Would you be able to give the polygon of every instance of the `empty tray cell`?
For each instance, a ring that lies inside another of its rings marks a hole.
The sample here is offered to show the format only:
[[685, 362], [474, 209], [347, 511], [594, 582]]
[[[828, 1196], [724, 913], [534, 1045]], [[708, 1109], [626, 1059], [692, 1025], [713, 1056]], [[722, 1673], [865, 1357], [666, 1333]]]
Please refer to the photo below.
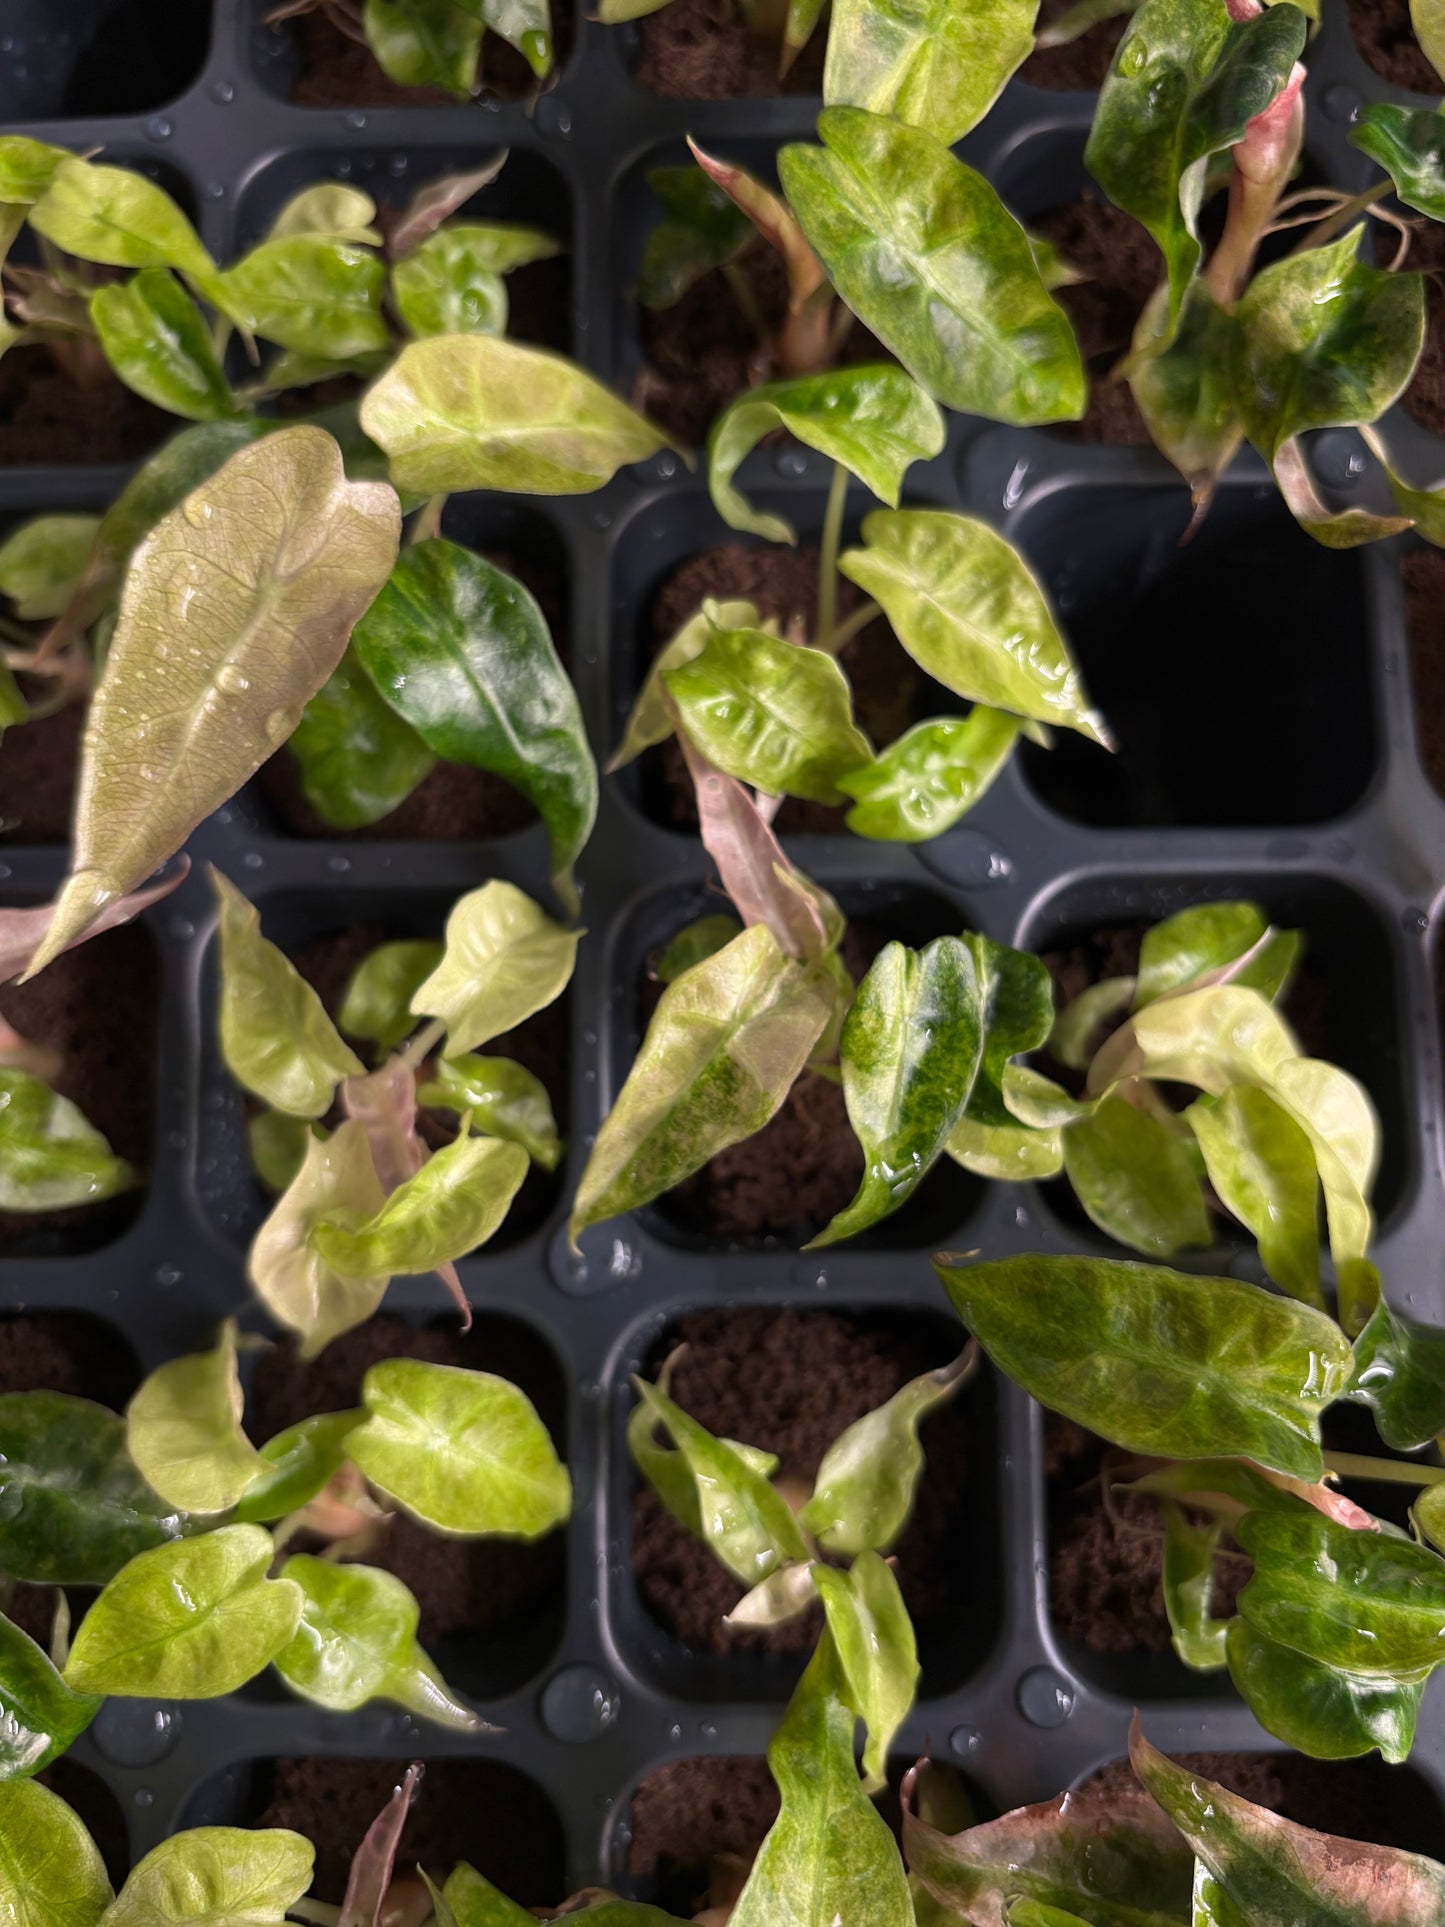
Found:
[[1445, 796], [1445, 553], [1423, 545], [1410, 549], [1401, 561], [1407, 633], [1409, 645], [1417, 747], [1426, 774], [1435, 789]]
[[1093, 700], [1117, 739], [1118, 754], [1108, 757], [1069, 732], [1059, 732], [1052, 750], [1023, 745], [1023, 769], [1039, 798], [1063, 815], [1091, 825], [1261, 827], [1326, 822], [1357, 804], [1376, 770], [1377, 743], [1362, 563], [1358, 552], [1328, 551], [1302, 533], [1271, 489], [1239, 482], [1225, 485], [1185, 546], [1191, 506], [1185, 489], [1109, 486], [1061, 489], [1037, 500], [1010, 529], [1045, 582]]
[[[614, 1477], [609, 1499], [616, 1523], [612, 1536], [630, 1546], [630, 1569], [614, 1573], [612, 1611], [618, 1646], [628, 1664], [662, 1691], [687, 1699], [786, 1700], [822, 1628], [821, 1607], [768, 1632], [733, 1632], [720, 1623], [746, 1590], [668, 1514], [632, 1468], [624, 1431], [635, 1402], [629, 1372], [652, 1378], [679, 1345], [670, 1396], [712, 1433], [772, 1450], [782, 1461], [779, 1476], [810, 1490], [824, 1451], [848, 1425], [886, 1401], [909, 1379], [946, 1364], [962, 1350], [963, 1331], [946, 1315], [859, 1310], [841, 1313], [755, 1306], [693, 1310], [670, 1323], [659, 1338], [655, 1322], [635, 1332], [613, 1385]], [[997, 1494], [997, 1421], [993, 1382], [986, 1369], [926, 1419], [919, 1433], [926, 1460], [910, 1520], [896, 1544], [896, 1570], [918, 1634], [924, 1699], [952, 1691], [978, 1670], [991, 1650], [1002, 1622], [1002, 1583]]]
[[173, 101], [195, 81], [206, 59], [211, 33], [212, 0], [7, 0], [0, 18], [0, 121], [142, 114]]
[[[355, 968], [380, 944], [397, 939], [441, 939], [452, 899], [436, 894], [357, 889], [344, 904], [321, 895], [286, 892], [256, 897], [264, 935], [283, 949], [317, 991], [335, 1021]], [[248, 1119], [261, 1108], [230, 1075], [221, 1056], [216, 1028], [219, 966], [214, 932], [201, 975], [201, 1046], [196, 1183], [199, 1204], [219, 1232], [240, 1248], [248, 1244], [274, 1201], [254, 1172], [247, 1141]], [[565, 1138], [568, 1118], [569, 998], [565, 992], [555, 1003], [484, 1046], [488, 1055], [514, 1057], [545, 1084], [560, 1133]], [[548, 1173], [534, 1162], [501, 1227], [479, 1256], [510, 1247], [537, 1232], [559, 1200], [563, 1172]], [[453, 1112], [421, 1112], [422, 1141], [435, 1150], [455, 1133]], [[357, 1054], [369, 1065], [375, 1055], [374, 1045], [352, 1038]], [[238, 869], [231, 879], [244, 892], [250, 887], [247, 872]]]

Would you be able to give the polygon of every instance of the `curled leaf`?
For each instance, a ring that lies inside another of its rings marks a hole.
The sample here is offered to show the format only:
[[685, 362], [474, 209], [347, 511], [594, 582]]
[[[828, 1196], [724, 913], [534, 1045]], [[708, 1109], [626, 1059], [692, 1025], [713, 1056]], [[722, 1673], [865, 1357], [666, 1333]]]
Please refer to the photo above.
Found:
[[819, 1561], [812, 1570], [850, 1698], [867, 1732], [862, 1766], [865, 1792], [879, 1792], [885, 1785], [890, 1745], [913, 1703], [919, 1672], [914, 1630], [891, 1566], [873, 1550], [861, 1552], [846, 1573]]
[[470, 1114], [476, 1131], [520, 1145], [541, 1168], [553, 1172], [561, 1161], [562, 1149], [546, 1086], [526, 1068], [510, 1059], [467, 1053], [437, 1062], [431, 1081], [417, 1090], [418, 1101], [425, 1106]]
[[90, 314], [108, 362], [124, 383], [143, 398], [179, 416], [200, 422], [224, 419], [239, 412], [205, 321], [194, 301], [166, 269], [143, 269], [128, 281], [103, 285], [90, 297]]
[[345, 1462], [347, 1439], [365, 1415], [359, 1409], [337, 1413], [321, 1414], [302, 1420], [270, 1439], [260, 1449], [261, 1469], [236, 1506], [235, 1518], [238, 1523], [269, 1524], [305, 1507], [325, 1489]]
[[335, 1272], [364, 1279], [434, 1271], [477, 1248], [495, 1234], [527, 1172], [529, 1159], [522, 1146], [497, 1138], [462, 1135], [430, 1156], [415, 1173], [398, 1184], [373, 1216], [354, 1223], [351, 1212], [323, 1214], [307, 1231], [307, 1248]]
[[425, 1767], [416, 1762], [407, 1768], [402, 1781], [395, 1789], [389, 1803], [372, 1823], [353, 1859], [337, 1927], [382, 1927], [382, 1911], [406, 1820], [421, 1783]]
[[754, 604], [742, 600], [719, 602], [708, 599], [655, 656], [630, 714], [622, 740], [606, 767], [606, 774], [614, 773], [637, 757], [644, 749], [667, 740], [675, 731], [675, 712], [668, 701], [663, 680], [664, 674], [699, 655], [713, 629], [767, 629]]
[[854, 802], [847, 815], [847, 827], [856, 834], [881, 841], [922, 842], [944, 833], [968, 812], [994, 781], [1010, 757], [1021, 726], [1017, 717], [977, 703], [966, 718], [932, 720], [919, 723], [861, 767], [839, 775], [838, 786]]
[[443, 960], [413, 995], [412, 1008], [417, 1013], [443, 1020], [447, 1026], [446, 1056], [457, 1056], [511, 1029], [554, 1001], [571, 978], [580, 931], [568, 931], [548, 918], [527, 895], [509, 883], [494, 880], [460, 899], [448, 916]]
[[1255, 1235], [1266, 1271], [1289, 1295], [1324, 1308], [1319, 1276], [1319, 1187], [1313, 1147], [1305, 1130], [1266, 1090], [1236, 1086], [1216, 1098], [1197, 1099], [1184, 1114], [1202, 1151], [1209, 1180], [1222, 1203]]
[[262, 1459], [242, 1429], [243, 1394], [238, 1370], [235, 1320], [226, 1320], [215, 1348], [169, 1361], [148, 1375], [126, 1409], [126, 1437], [132, 1458], [153, 1489], [178, 1510], [200, 1514], [221, 1513], [235, 1504], [263, 1471]]

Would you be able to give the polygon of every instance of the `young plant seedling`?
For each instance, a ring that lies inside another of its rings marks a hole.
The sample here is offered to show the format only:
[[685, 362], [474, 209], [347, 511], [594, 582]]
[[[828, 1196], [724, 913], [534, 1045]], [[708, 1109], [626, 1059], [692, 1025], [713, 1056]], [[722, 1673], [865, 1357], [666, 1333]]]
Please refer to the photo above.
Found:
[[[381, 1062], [370, 1073], [344, 1041], [314, 991], [280, 950], [261, 934], [258, 912], [219, 872], [211, 872], [220, 905], [220, 1043], [231, 1074], [267, 1108], [250, 1121], [258, 1171], [283, 1193], [251, 1246], [247, 1274], [269, 1313], [297, 1336], [306, 1359], [377, 1310], [392, 1275], [438, 1271], [468, 1325], [471, 1313], [453, 1262], [487, 1241], [500, 1226], [533, 1158], [550, 1170], [561, 1154], [544, 1090], [520, 1065], [476, 1051], [556, 1000], [570, 979], [581, 932], [555, 924], [515, 886], [496, 880], [460, 899], [449, 915], [444, 945], [410, 942], [385, 944], [361, 962], [345, 994], [342, 1017], [353, 1035], [376, 1042]], [[429, 1156], [417, 1130], [418, 1076], [423, 1076], [422, 1101], [459, 1117], [458, 1135]], [[341, 1119], [330, 1132], [316, 1124], [336, 1107]]]
[[549, 0], [285, 0], [266, 14], [267, 25], [318, 12], [344, 37], [368, 48], [384, 75], [401, 86], [442, 89], [460, 100], [470, 100], [487, 90], [482, 58], [485, 33], [491, 30], [521, 54], [538, 82], [548, 79], [554, 64], [554, 40]]

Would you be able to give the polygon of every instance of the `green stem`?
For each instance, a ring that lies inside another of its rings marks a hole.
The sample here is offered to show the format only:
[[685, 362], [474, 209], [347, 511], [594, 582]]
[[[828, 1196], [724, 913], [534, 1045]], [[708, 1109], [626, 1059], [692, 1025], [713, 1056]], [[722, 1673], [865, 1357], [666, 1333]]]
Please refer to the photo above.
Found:
[[433, 495], [427, 500], [418, 513], [409, 537], [409, 543], [414, 544], [439, 537], [441, 519], [448, 497], [445, 493]]
[[835, 463], [823, 524], [820, 548], [817, 635], [825, 639], [832, 635], [837, 623], [837, 567], [849, 472], [841, 463]]
[[434, 1019], [415, 1034], [402, 1055], [404, 1064], [411, 1070], [419, 1069], [426, 1059], [445, 1037], [447, 1028], [445, 1020]]
[[836, 656], [843, 647], [882, 613], [880, 606], [872, 600], [867, 600], [836, 624], [832, 631], [822, 632], [816, 645], [819, 649]]
[[1326, 1469], [1343, 1477], [1418, 1487], [1445, 1483], [1445, 1467], [1434, 1467], [1414, 1462], [1386, 1459], [1352, 1453], [1326, 1452], [1324, 1456]]

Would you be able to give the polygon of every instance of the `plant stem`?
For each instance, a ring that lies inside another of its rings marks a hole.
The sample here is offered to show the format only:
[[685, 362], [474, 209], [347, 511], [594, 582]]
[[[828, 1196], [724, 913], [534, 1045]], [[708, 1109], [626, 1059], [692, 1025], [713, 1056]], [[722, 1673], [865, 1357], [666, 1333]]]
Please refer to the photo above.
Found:
[[837, 623], [831, 631], [821, 633], [815, 646], [835, 656], [849, 641], [882, 613], [879, 605], [871, 600], [867, 600]]
[[401, 1056], [408, 1069], [417, 1070], [445, 1036], [447, 1027], [443, 1019], [434, 1019], [415, 1034]]
[[1315, 226], [1309, 229], [1290, 251], [1292, 255], [1323, 245], [1340, 233], [1360, 214], [1367, 212], [1379, 201], [1393, 191], [1393, 183], [1387, 179], [1369, 190], [1345, 200]]
[[1435, 1467], [1414, 1462], [1386, 1459], [1352, 1453], [1326, 1452], [1324, 1456], [1326, 1469], [1343, 1477], [1363, 1479], [1376, 1482], [1408, 1485], [1418, 1487], [1445, 1483], [1445, 1467]]
[[448, 497], [444, 493], [430, 496], [418, 513], [409, 537], [409, 543], [414, 544], [439, 536], [441, 519]]
[[837, 567], [849, 472], [841, 463], [835, 463], [825, 512], [820, 545], [817, 634], [820, 639], [832, 637], [837, 621]]

